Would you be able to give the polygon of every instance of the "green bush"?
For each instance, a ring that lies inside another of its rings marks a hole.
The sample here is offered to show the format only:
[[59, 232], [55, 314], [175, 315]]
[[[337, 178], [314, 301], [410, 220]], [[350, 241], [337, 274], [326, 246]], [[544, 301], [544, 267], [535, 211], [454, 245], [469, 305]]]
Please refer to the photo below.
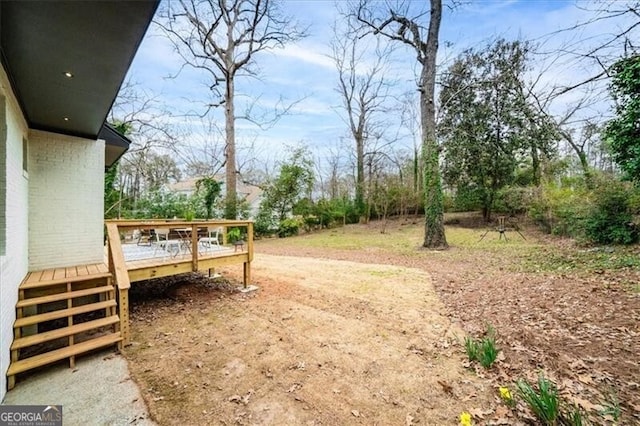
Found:
[[594, 192], [594, 200], [593, 205], [585, 221], [585, 233], [589, 240], [598, 244], [632, 244], [638, 241], [638, 228], [633, 222], [633, 210], [632, 201], [634, 201], [638, 191], [633, 189], [629, 184], [609, 179], [598, 186]]
[[271, 211], [261, 208], [255, 220], [254, 225], [254, 233], [257, 237], [270, 236], [276, 233], [278, 229], [277, 222], [272, 215]]
[[243, 234], [240, 228], [236, 227], [232, 227], [234, 228], [230, 228], [227, 234], [227, 241], [232, 244], [243, 239]]
[[453, 202], [452, 211], [457, 212], [475, 211], [481, 209], [483, 205], [483, 193], [481, 189], [471, 186], [463, 186], [457, 188], [455, 195], [453, 197]]
[[304, 224], [302, 218], [298, 217], [293, 217], [291, 218], [287, 218], [280, 222], [277, 233], [278, 237], [282, 238], [297, 235], [301, 226]]
[[498, 191], [494, 205], [494, 211], [497, 212], [510, 215], [517, 215], [525, 213], [530, 209], [533, 201], [535, 188], [531, 187], [509, 186]]
[[549, 233], [556, 235], [568, 236], [580, 239], [584, 237], [584, 221], [590, 208], [590, 195], [581, 185], [559, 185], [554, 183], [545, 185], [532, 192], [532, 199], [528, 213], [531, 218]]

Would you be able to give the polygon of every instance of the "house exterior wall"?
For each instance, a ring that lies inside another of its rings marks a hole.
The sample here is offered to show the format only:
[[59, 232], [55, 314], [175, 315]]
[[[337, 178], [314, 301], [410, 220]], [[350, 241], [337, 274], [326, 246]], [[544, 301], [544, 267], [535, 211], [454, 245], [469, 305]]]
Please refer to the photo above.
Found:
[[4, 398], [6, 390], [6, 374], [10, 361], [10, 347], [13, 337], [13, 325], [15, 318], [15, 306], [18, 296], [18, 287], [28, 271], [28, 188], [29, 174], [23, 170], [23, 142], [27, 136], [28, 128], [4, 71], [0, 66], [0, 229], [0, 375], [0, 401]]
[[29, 269], [34, 270], [100, 262], [104, 261], [103, 231], [104, 175], [104, 140], [95, 141], [40, 131], [29, 131], [29, 159], [30, 163], [29, 178]]

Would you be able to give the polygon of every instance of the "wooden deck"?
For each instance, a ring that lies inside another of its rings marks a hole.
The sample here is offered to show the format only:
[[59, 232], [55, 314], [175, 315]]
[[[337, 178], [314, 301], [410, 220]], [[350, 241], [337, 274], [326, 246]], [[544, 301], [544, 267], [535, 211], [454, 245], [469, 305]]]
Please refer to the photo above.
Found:
[[[156, 220], [154, 221], [107, 221], [107, 253], [109, 270], [113, 275], [118, 293], [118, 303], [122, 335], [125, 344], [130, 340], [128, 314], [128, 291], [132, 283], [140, 281], [191, 272], [210, 272], [221, 266], [240, 264], [243, 268], [243, 282], [246, 287], [251, 279], [250, 265], [253, 259], [253, 221], [243, 221], [214, 220], [206, 221], [184, 221]], [[183, 238], [184, 248], [180, 253], [163, 252], [153, 240], [148, 238], [141, 242], [149, 248], [149, 254], [144, 257], [130, 255], [132, 244], [142, 251], [139, 245], [141, 241], [133, 236], [135, 232], [149, 235], [150, 231], [159, 228], [186, 231], [187, 237]], [[222, 227], [224, 236], [219, 246], [209, 250], [202, 248], [198, 241], [206, 227]], [[232, 228], [239, 228], [244, 237], [244, 244], [240, 246], [226, 244], [227, 231]]]
[[[107, 234], [106, 263], [71, 266], [29, 272], [20, 286], [14, 325], [14, 339], [11, 348], [11, 363], [7, 373], [9, 389], [15, 385], [16, 376], [29, 370], [66, 359], [73, 368], [75, 356], [107, 346], [126, 344], [130, 341], [128, 292], [132, 284], [139, 281], [197, 271], [210, 272], [217, 267], [236, 264], [242, 265], [245, 287], [250, 281], [250, 265], [253, 258], [253, 222], [249, 221], [110, 221], [106, 222]], [[151, 230], [160, 228], [181, 230], [179, 244], [174, 241], [171, 246], [180, 249], [175, 253], [168, 250], [168, 245], [154, 244], [148, 237], [143, 246], [140, 239], [131, 238], [133, 231], [153, 236]], [[208, 227], [223, 227], [222, 242], [206, 246], [198, 242]], [[234, 245], [226, 244], [226, 235], [229, 228], [239, 228], [244, 237], [243, 243]]]

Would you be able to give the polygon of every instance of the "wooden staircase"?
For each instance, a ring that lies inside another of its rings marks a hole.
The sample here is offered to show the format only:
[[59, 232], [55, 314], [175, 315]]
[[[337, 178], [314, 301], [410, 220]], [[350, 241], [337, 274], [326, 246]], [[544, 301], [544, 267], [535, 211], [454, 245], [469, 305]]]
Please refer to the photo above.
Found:
[[51, 269], [43, 271], [30, 272], [22, 283], [19, 289], [19, 299], [16, 306], [16, 320], [14, 324], [14, 339], [11, 349], [11, 363], [7, 373], [9, 390], [15, 387], [15, 375], [68, 358], [71, 369], [75, 364], [75, 356], [114, 344], [121, 346], [120, 320], [116, 308], [115, 289], [112, 283], [112, 276], [104, 263], [72, 267]]

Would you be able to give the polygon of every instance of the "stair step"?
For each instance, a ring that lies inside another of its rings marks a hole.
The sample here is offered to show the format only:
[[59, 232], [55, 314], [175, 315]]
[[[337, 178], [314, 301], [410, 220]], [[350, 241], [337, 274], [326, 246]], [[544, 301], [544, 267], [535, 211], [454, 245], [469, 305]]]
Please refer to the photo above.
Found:
[[17, 339], [14, 340], [10, 350], [15, 350], [42, 343], [60, 338], [69, 336], [101, 327], [112, 325], [119, 322], [119, 318], [116, 314], [108, 317], [82, 323], [71, 326], [29, 336]]
[[119, 332], [113, 333], [93, 339], [45, 353], [21, 360], [12, 363], [7, 371], [7, 376], [13, 376], [19, 373], [23, 372], [67, 358], [120, 342], [122, 338]]
[[99, 280], [112, 277], [108, 267], [103, 263], [95, 263], [88, 265], [83, 265], [55, 268], [29, 272], [20, 285], [20, 290], [26, 290], [36, 288], [41, 288], [49, 286], [70, 283], [85, 281]]
[[113, 286], [104, 286], [91, 288], [82, 290], [78, 290], [60, 293], [44, 296], [24, 299], [17, 302], [16, 307], [18, 308], [22, 308], [30, 306], [43, 304], [80, 297], [103, 293], [114, 290]]
[[100, 271], [98, 272], [94, 272], [89, 275], [80, 275], [68, 277], [54, 277], [43, 279], [32, 279], [31, 276], [20, 284], [20, 290], [25, 290], [63, 284], [110, 278], [112, 276], [110, 272], [106, 271]]
[[33, 315], [17, 319], [14, 323], [14, 328], [18, 328], [57, 319], [108, 308], [116, 306], [116, 301], [112, 299], [112, 300], [78, 306], [76, 307], [52, 311], [42, 314]]

